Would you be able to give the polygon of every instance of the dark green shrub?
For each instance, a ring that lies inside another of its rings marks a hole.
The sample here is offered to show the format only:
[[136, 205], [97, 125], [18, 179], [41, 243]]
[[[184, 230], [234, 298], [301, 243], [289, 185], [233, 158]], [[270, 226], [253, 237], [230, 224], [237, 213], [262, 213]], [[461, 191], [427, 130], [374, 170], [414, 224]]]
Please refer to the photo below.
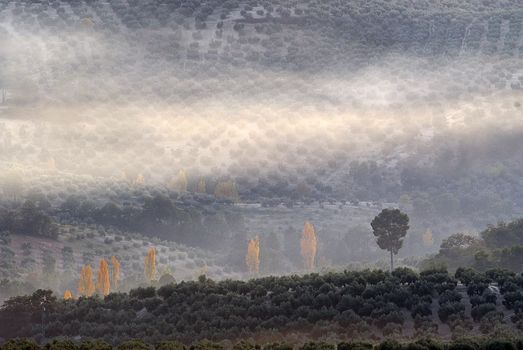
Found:
[[392, 276], [398, 279], [400, 283], [404, 284], [408, 284], [413, 283], [417, 281], [419, 277], [414, 271], [408, 268], [404, 267], [400, 268], [396, 268], [392, 273]]
[[373, 349], [373, 345], [369, 343], [361, 342], [352, 342], [348, 343], [346, 342], [342, 342], [338, 344], [337, 349], [338, 350], [371, 350]]
[[137, 298], [140, 299], [152, 298], [152, 297], [156, 296], [156, 291], [154, 287], [141, 287], [134, 289], [130, 290], [129, 295], [131, 297]]
[[432, 311], [431, 304], [427, 303], [422, 303], [415, 305], [412, 309], [411, 314], [414, 319], [417, 316], [430, 316], [432, 315]]
[[375, 320], [375, 324], [376, 324], [378, 328], [382, 328], [391, 323], [402, 325], [404, 322], [404, 314], [399, 311], [393, 311], [389, 313], [381, 315]]
[[441, 321], [446, 323], [450, 316], [457, 315], [465, 311], [465, 307], [463, 304], [455, 302], [456, 303], [446, 303], [440, 306], [440, 308], [438, 311], [438, 315]]
[[461, 294], [459, 292], [452, 290], [448, 290], [441, 293], [439, 300], [439, 304], [441, 305], [449, 302], [452, 303], [460, 302], [462, 298]]
[[309, 342], [300, 347], [300, 350], [334, 350], [335, 348], [336, 347], [332, 344], [329, 344], [322, 342], [317, 343], [313, 342]]
[[117, 346], [116, 350], [150, 350], [150, 347], [144, 342], [140, 340], [131, 340], [124, 342]]
[[383, 334], [385, 337], [394, 336], [398, 336], [402, 334], [402, 329], [401, 325], [394, 323], [387, 323], [383, 328], [382, 330]]
[[176, 341], [163, 341], [155, 345], [155, 350], [186, 350], [186, 348], [183, 344]]
[[428, 350], [424, 345], [416, 343], [409, 343], [404, 345], [403, 344], [402, 349], [405, 350]]
[[198, 342], [191, 345], [190, 350], [223, 350], [223, 346], [214, 342], [204, 340], [199, 342]]
[[422, 317], [418, 316], [414, 318], [414, 325], [415, 331], [416, 329], [415, 335], [420, 336], [437, 335], [438, 333], [438, 327], [437, 323], [435, 323], [432, 317]]
[[492, 340], [485, 344], [483, 348], [485, 350], [516, 350], [516, 346], [511, 342], [506, 340]]
[[384, 340], [386, 341], [382, 342], [378, 345], [377, 344], [376, 350], [399, 350], [403, 347], [395, 340]]
[[464, 339], [462, 340], [456, 341], [449, 344], [448, 345], [447, 350], [478, 350], [479, 348], [478, 344], [470, 340]]
[[485, 303], [474, 307], [471, 310], [471, 315], [474, 320], [475, 321], [479, 321], [486, 314], [493, 311], [496, 311], [496, 304]]
[[471, 296], [474, 295], [481, 295], [487, 290], [488, 286], [488, 284], [487, 283], [477, 282], [472, 282], [474, 283], [470, 283], [467, 288], [467, 294]]
[[49, 350], [76, 350], [77, 348], [76, 344], [69, 340], [53, 340], [52, 342], [48, 343], [44, 346], [44, 349]]
[[523, 350], [523, 339], [518, 339], [514, 341], [514, 345], [517, 350]]
[[464, 285], [468, 285], [477, 278], [477, 274], [479, 274], [474, 269], [461, 267], [456, 270], [455, 274], [455, 278], [461, 281]]
[[263, 347], [263, 350], [292, 350], [295, 348], [291, 345], [286, 343], [276, 343], [278, 342], [274, 343], [268, 344]]
[[336, 318], [340, 325], [344, 327], [348, 327], [352, 325], [355, 325], [362, 321], [361, 317], [358, 315], [352, 310], [347, 310], [338, 315]]
[[261, 349], [260, 345], [249, 343], [251, 342], [241, 341], [233, 346], [232, 349], [233, 350], [259, 350]]
[[11, 339], [2, 345], [1, 349], [4, 350], [39, 350], [41, 349], [38, 344], [31, 340], [23, 339]]
[[504, 298], [503, 303], [508, 309], [512, 309], [517, 302], [522, 302], [523, 300], [523, 295], [521, 292], [517, 291], [518, 292], [508, 292], [503, 295]]
[[429, 338], [423, 338], [425, 339], [420, 339], [415, 342], [417, 344], [419, 344], [425, 347], [426, 349], [431, 350], [442, 350], [444, 349], [444, 345], [436, 340]]
[[101, 340], [95, 340], [93, 341], [85, 341], [81, 342], [78, 346], [78, 350], [112, 350], [112, 346], [105, 342]]

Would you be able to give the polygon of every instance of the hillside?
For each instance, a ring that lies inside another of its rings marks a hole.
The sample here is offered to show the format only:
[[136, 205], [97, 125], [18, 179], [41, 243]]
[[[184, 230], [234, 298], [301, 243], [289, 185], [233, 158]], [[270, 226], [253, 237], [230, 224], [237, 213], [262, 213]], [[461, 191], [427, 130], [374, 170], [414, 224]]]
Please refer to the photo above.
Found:
[[[262, 343], [286, 340], [291, 342], [309, 340], [334, 342], [343, 340], [392, 338], [405, 339], [429, 336], [444, 339], [463, 336], [506, 335], [516, 334], [521, 327], [522, 277], [503, 270], [491, 270], [483, 274], [467, 269], [459, 269], [454, 277], [441, 270], [430, 270], [417, 274], [407, 269], [396, 269], [392, 274], [380, 271], [345, 272], [320, 275], [316, 274], [255, 279], [246, 282], [230, 280], [217, 282], [202, 277], [196, 282], [184, 282], [164, 286], [158, 289], [152, 287], [135, 289], [128, 294], [111, 294], [103, 298], [83, 299], [63, 301], [54, 299], [40, 290], [32, 296], [15, 298], [7, 302], [0, 311], [0, 318], [4, 324], [1, 336], [9, 338], [17, 336], [33, 337], [37, 339], [67, 336], [78, 340], [91, 337], [101, 338], [110, 343], [118, 343], [135, 337], [153, 343], [172, 338], [188, 343], [201, 339], [236, 341], [249, 338]], [[46, 297], [45, 323], [41, 323], [40, 308], [35, 301]]]
[[302, 201], [363, 201], [396, 202], [403, 196], [419, 202], [420, 219], [426, 220], [442, 214], [470, 219], [468, 225], [478, 228], [501, 219], [511, 219], [523, 204], [518, 177], [522, 161], [509, 151], [520, 147], [522, 69], [520, 57], [523, 46], [523, 9], [519, 1], [415, 1], [307, 1], [249, 2], [225, 1], [63, 1], [23, 2], [3, 0], [1, 4], [0, 86], [5, 92], [0, 116], [3, 120], [0, 162], [5, 170], [0, 184], [6, 189], [15, 177], [24, 189], [37, 189], [60, 202], [66, 187], [68, 195], [90, 196], [100, 194], [112, 198], [130, 183], [171, 187], [181, 169], [185, 172], [193, 189], [203, 179], [206, 193], [213, 194], [218, 183], [233, 181], [243, 202], [283, 203]]
[[0, 350], [523, 350], [523, 117], [523, 0], [0, 0]]
[[95, 271], [98, 267], [100, 259], [110, 259], [113, 255], [120, 262], [121, 280], [117, 290], [124, 291], [147, 283], [144, 277], [144, 259], [149, 249], [153, 247], [156, 251], [157, 267], [157, 284], [168, 283], [174, 280], [193, 280], [203, 274], [219, 279], [238, 277], [242, 275], [232, 271], [217, 254], [205, 250], [189, 247], [170, 241], [165, 241], [114, 229], [93, 225], [58, 225], [58, 235], [54, 238], [16, 234], [3, 234], [0, 244], [0, 256], [2, 260], [0, 267], [0, 301], [19, 294], [30, 293], [39, 288], [51, 289], [61, 296], [65, 290], [72, 290], [76, 295], [81, 267], [89, 264]]

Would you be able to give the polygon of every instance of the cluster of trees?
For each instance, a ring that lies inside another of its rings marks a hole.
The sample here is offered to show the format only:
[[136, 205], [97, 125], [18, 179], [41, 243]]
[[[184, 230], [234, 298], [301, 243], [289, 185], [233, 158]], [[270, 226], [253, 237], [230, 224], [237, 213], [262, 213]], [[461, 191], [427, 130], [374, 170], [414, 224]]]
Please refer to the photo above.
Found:
[[465, 338], [449, 342], [444, 342], [424, 337], [418, 340], [409, 342], [400, 342], [393, 340], [388, 340], [381, 342], [356, 341], [335, 343], [321, 342], [306, 342], [299, 344], [295, 344], [287, 342], [275, 342], [263, 344], [257, 344], [246, 341], [241, 341], [231, 345], [208, 341], [197, 341], [188, 346], [178, 341], [161, 341], [151, 345], [142, 340], [136, 339], [129, 340], [113, 345], [98, 339], [75, 342], [66, 338], [52, 340], [42, 346], [30, 339], [23, 339], [9, 340], [0, 346], [1, 350], [39, 350], [43, 349], [50, 350], [129, 350], [223, 350], [227, 349], [236, 350], [415, 350], [518, 350], [523, 349], [523, 340], [519, 338], [495, 338], [491, 339], [475, 338]]
[[[306, 221], [304, 227], [302, 235], [300, 239], [300, 248], [305, 270], [310, 272], [315, 270], [315, 263], [317, 251], [317, 240], [316, 231], [312, 223]], [[253, 275], [257, 276], [260, 271], [260, 244], [259, 235], [248, 241], [245, 262], [249, 272]]]
[[114, 227], [126, 231], [139, 232], [147, 236], [152, 236], [192, 246], [223, 248], [227, 247], [227, 240], [238, 232], [246, 231], [243, 222], [243, 218], [237, 213], [227, 210], [227, 203], [223, 202], [220, 210], [212, 209], [216, 198], [202, 197], [200, 199], [183, 201], [177, 199], [177, 194], [172, 192], [172, 197], [158, 194], [151, 197], [143, 197], [143, 204], [133, 205], [117, 204], [113, 202], [108, 202], [98, 207], [90, 201], [72, 197], [68, 198], [55, 213], [59, 219], [69, 222], [85, 222]]
[[53, 219], [43, 211], [38, 208], [32, 201], [27, 201], [19, 207], [11, 210], [0, 207], [0, 232], [5, 231], [17, 234], [21, 234], [44, 237], [55, 238], [58, 236], [58, 228]]
[[[301, 276], [268, 277], [244, 281], [225, 280], [218, 283], [203, 276], [196, 282], [183, 282], [165, 285], [157, 289], [150, 287], [134, 289], [127, 293], [112, 293], [104, 297], [57, 300], [50, 292], [38, 291], [31, 296], [17, 297], [8, 300], [0, 310], [0, 323], [5, 324], [0, 330], [0, 336], [4, 338], [74, 336], [102, 338], [111, 343], [138, 337], [150, 342], [156, 342], [171, 336], [186, 342], [202, 339], [220, 340], [245, 338], [270, 329], [277, 329], [281, 332], [304, 332], [313, 334], [324, 326], [332, 332], [348, 336], [375, 337], [377, 331], [384, 336], [397, 336], [402, 334], [407, 312], [413, 317], [416, 334], [438, 334], [438, 325], [433, 316], [433, 299], [439, 300], [435, 311], [441, 321], [447, 323], [455, 334], [464, 334], [476, 321], [485, 335], [503, 325], [503, 312], [495, 306], [498, 295], [489, 287], [496, 282], [504, 298], [504, 305], [515, 310], [514, 323], [517, 327], [523, 307], [523, 277], [504, 270], [493, 270], [483, 273], [468, 269], [461, 269], [453, 276], [442, 270], [429, 270], [418, 273], [401, 267], [392, 272], [374, 271], [346, 271], [342, 273], [312, 274]], [[470, 302], [472, 310], [469, 316], [465, 311], [466, 302]], [[464, 284], [466, 293], [456, 289], [459, 281]]]
[[[200, 30], [208, 28], [206, 22], [211, 14], [219, 15], [222, 21], [231, 17], [232, 11], [240, 10], [241, 18], [237, 19], [235, 29], [242, 34], [246, 23], [265, 24], [300, 24], [308, 22], [290, 21], [291, 17], [298, 18], [303, 17], [309, 20], [321, 21], [325, 34], [335, 35], [339, 33], [332, 28], [336, 25], [346, 31], [350, 31], [351, 37], [372, 45], [383, 46], [403, 45], [403, 47], [420, 46], [429, 41], [428, 49], [433, 53], [459, 53], [462, 48], [461, 38], [465, 37], [468, 50], [480, 49], [477, 36], [486, 30], [479, 25], [469, 36], [465, 36], [467, 24], [471, 21], [468, 17], [459, 15], [459, 11], [451, 11], [452, 16], [442, 14], [434, 3], [428, 2], [414, 6], [398, 1], [392, 2], [374, 1], [366, 6], [359, 2], [342, 4], [331, 1], [319, 4], [313, 2], [300, 6], [288, 1], [269, 3], [261, 1], [251, 1], [241, 7], [239, 2], [229, 0], [202, 3], [198, 1], [171, 2], [162, 6], [146, 4], [131, 7], [119, 3], [111, 5], [112, 10], [127, 29], [134, 30], [156, 26], [170, 26], [183, 23], [183, 18], [190, 18], [194, 23], [194, 28]], [[489, 41], [495, 41], [500, 35], [499, 28], [503, 15], [487, 17], [488, 23]], [[113, 28], [115, 19], [108, 15], [102, 16], [103, 6], [95, 2], [86, 4], [104, 19], [108, 28]], [[79, 4], [71, 3], [72, 12], [82, 17], [86, 10]], [[484, 12], [499, 10], [502, 5], [497, 3], [481, 7]], [[507, 45], [506, 54], [514, 54], [515, 37], [509, 36], [512, 46]], [[459, 9], [467, 8], [478, 12], [478, 5], [469, 4]], [[60, 17], [65, 21], [69, 20], [66, 11], [59, 11]], [[47, 25], [46, 16], [40, 13], [40, 25]], [[447, 25], [450, 38], [444, 36], [444, 31], [438, 27]], [[291, 51], [288, 58], [297, 60], [300, 56]], [[434, 22], [433, 34], [429, 32], [429, 22]], [[387, 33], [383, 32], [386, 25], [395, 28]], [[388, 13], [387, 20], [383, 19], [383, 13]], [[223, 27], [223, 22], [217, 25], [218, 30]], [[491, 53], [497, 52], [491, 48], [486, 52]], [[510, 4], [515, 9], [517, 4]], [[325, 18], [332, 19], [325, 22]]]
[[[234, 63], [238, 61], [254, 65], [259, 63], [272, 67], [283, 67], [291, 69], [317, 67], [322, 62], [332, 62], [333, 56], [342, 58], [356, 56], [351, 50], [367, 56], [369, 48], [379, 50], [383, 48], [402, 50], [409, 48], [419, 53], [457, 55], [463, 51], [478, 52], [481, 47], [479, 43], [482, 36], [488, 33], [489, 43], [484, 53], [492, 54], [497, 53], [497, 43], [501, 38], [500, 24], [508, 18], [511, 24], [502, 53], [510, 57], [517, 53], [521, 25], [520, 8], [516, 2], [509, 6], [498, 2], [487, 5], [481, 4], [443, 7], [429, 1], [414, 5], [401, 1], [383, 1], [340, 3], [333, 1], [315, 2], [299, 5], [291, 1], [283, 1], [276, 3], [261, 1], [250, 1], [246, 3], [227, 0], [223, 1], [187, 1], [139, 4], [111, 3], [108, 7], [99, 1], [83, 3], [57, 2], [53, 7], [19, 4], [14, 12], [17, 18], [16, 24], [34, 28], [67, 28], [76, 22], [71, 15], [78, 16], [86, 27], [116, 34], [126, 31], [132, 32], [153, 27], [176, 30], [182, 28], [196, 31], [192, 34], [195, 40], [185, 47], [184, 56], [170, 50], [161, 54], [171, 58], [187, 58], [197, 61]], [[313, 35], [305, 42], [298, 40], [299, 34], [281, 40], [285, 29], [291, 31], [306, 30], [311, 28], [317, 30], [325, 40], [319, 40]], [[201, 38], [204, 29], [214, 36], [209, 46], [200, 51]], [[228, 21], [234, 35], [226, 36], [235, 45], [224, 45], [224, 24]], [[314, 47], [328, 47], [333, 54], [327, 55], [319, 50], [312, 50], [307, 44]], [[211, 15], [220, 20], [208, 27], [208, 19]], [[165, 50], [170, 46], [159, 45], [159, 49], [147, 47], [150, 51]], [[46, 9], [58, 15], [51, 21]], [[337, 40], [337, 49], [326, 46]], [[267, 34], [252, 38], [251, 32]]]
[[[108, 295], [112, 288], [113, 290], [117, 290], [120, 279], [120, 263], [116, 257], [112, 255], [111, 260], [112, 266], [110, 267], [106, 259], [100, 259], [99, 268], [96, 275], [96, 282], [94, 282], [92, 269], [90, 265], [84, 265], [81, 270], [77, 289], [78, 295], [89, 297], [93, 295], [96, 292], [103, 296]], [[72, 299], [74, 294], [69, 290], [64, 291], [64, 299]], [[146, 261], [146, 268], [147, 266], [147, 259]]]
[[[101, 296], [106, 296], [112, 291], [118, 291], [121, 278], [121, 265], [118, 259], [114, 256], [112, 256], [109, 263], [106, 259], [102, 258], [99, 263], [99, 267], [96, 273], [96, 279], [94, 279], [93, 271], [90, 264], [82, 266], [78, 282], [77, 292], [78, 296], [91, 297], [96, 293]], [[150, 285], [158, 282], [162, 283], [166, 278], [170, 278], [169, 283], [175, 279], [169, 274], [162, 275], [163, 279], [159, 278], [157, 269], [156, 248], [150, 247], [144, 260], [144, 280]], [[74, 295], [69, 289], [64, 292], [64, 299], [68, 300], [73, 299]]]
[[450, 236], [442, 241], [438, 254], [427, 260], [426, 264], [444, 264], [453, 270], [459, 267], [472, 267], [481, 271], [485, 271], [489, 269], [498, 268], [506, 269], [517, 272], [523, 272], [523, 219], [519, 219], [508, 223], [500, 222], [496, 225], [491, 225], [486, 229], [480, 232], [479, 236], [474, 236], [469, 234], [457, 233]]

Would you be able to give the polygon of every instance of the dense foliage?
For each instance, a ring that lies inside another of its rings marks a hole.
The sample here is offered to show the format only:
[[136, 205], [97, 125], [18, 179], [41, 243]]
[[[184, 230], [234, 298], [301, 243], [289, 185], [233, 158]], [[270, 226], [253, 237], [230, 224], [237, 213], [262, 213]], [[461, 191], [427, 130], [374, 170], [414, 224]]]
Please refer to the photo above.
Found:
[[465, 338], [448, 342], [442, 342], [425, 337], [418, 340], [409, 342], [399, 342], [391, 340], [386, 340], [380, 343], [362, 342], [342, 342], [338, 343], [318, 342], [302, 342], [295, 344], [288, 342], [279, 342], [267, 343], [262, 345], [244, 341], [228, 345], [207, 341], [199, 341], [187, 346], [177, 341], [165, 341], [157, 342], [153, 346], [139, 339], [135, 339], [112, 345], [99, 339], [76, 342], [66, 339], [55, 339], [42, 346], [31, 340], [25, 339], [10, 340], [2, 344], [0, 349], [5, 350], [97, 350], [212, 350], [230, 349], [235, 350], [522, 350], [523, 342], [520, 338], [496, 338], [492, 339], [476, 338]]
[[[453, 334], [458, 336], [477, 326], [484, 335], [523, 327], [520, 317], [523, 307], [523, 277], [503, 270], [491, 270], [485, 273], [464, 269], [457, 270], [455, 278], [443, 270], [428, 270], [418, 274], [409, 269], [401, 268], [389, 273], [380, 270], [306, 275], [262, 278], [245, 282], [230, 280], [215, 282], [202, 276], [198, 282], [185, 282], [167, 285], [157, 289], [150, 287], [131, 290], [129, 294], [113, 293], [103, 298], [81, 298], [76, 300], [56, 301], [40, 290], [32, 296], [12, 298], [0, 310], [1, 336], [6, 338], [21, 337], [47, 338], [61, 335], [102, 338], [111, 343], [124, 341], [138, 337], [151, 343], [174, 337], [186, 343], [201, 339], [223, 340], [228, 339], [241, 339], [272, 330], [282, 333], [297, 332], [313, 338], [315, 333], [330, 332], [340, 336], [366, 339], [401, 336], [408, 319], [413, 318], [415, 334], [439, 336], [438, 319], [449, 326]], [[504, 319], [504, 308], [515, 313], [508, 324]], [[43, 304], [43, 294], [48, 305], [45, 310], [39, 305]], [[471, 305], [471, 312], [466, 312], [467, 304]]]
[[113, 227], [132, 232], [140, 232], [148, 236], [152, 236], [194, 246], [221, 248], [227, 245], [225, 240], [237, 232], [245, 231], [243, 220], [241, 216], [229, 210], [230, 200], [200, 195], [194, 197], [179, 198], [179, 194], [173, 190], [166, 195], [145, 196], [139, 205], [125, 205], [125, 203], [109, 202], [96, 205], [87, 199], [83, 199], [72, 196], [65, 201], [55, 213], [61, 220], [68, 222], [84, 222]]
[[58, 234], [58, 229], [52, 218], [30, 201], [26, 201], [23, 205], [13, 210], [4, 209], [0, 207], [0, 231], [6, 231], [17, 234], [23, 234], [35, 236], [39, 236], [52, 238], [56, 238]]
[[498, 268], [507, 269], [512, 271], [521, 272], [523, 263], [523, 220], [519, 219], [508, 223], [500, 222], [496, 225], [491, 225], [476, 236], [460, 233], [454, 234], [443, 240], [440, 247], [438, 254], [428, 260], [426, 264], [438, 264], [442, 263], [450, 268], [455, 269], [461, 266], [465, 266], [472, 267], [478, 270], [483, 271], [494, 268]]

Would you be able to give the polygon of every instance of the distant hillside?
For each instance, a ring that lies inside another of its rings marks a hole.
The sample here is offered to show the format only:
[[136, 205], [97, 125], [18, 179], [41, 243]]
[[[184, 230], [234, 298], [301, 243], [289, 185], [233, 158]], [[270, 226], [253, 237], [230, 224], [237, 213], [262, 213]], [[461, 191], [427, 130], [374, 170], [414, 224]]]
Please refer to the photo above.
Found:
[[233, 181], [241, 199], [255, 202], [328, 200], [397, 202], [402, 195], [426, 203], [421, 211], [423, 219], [438, 215], [457, 202], [462, 212], [449, 210], [454, 218], [477, 215], [478, 226], [512, 216], [523, 204], [516, 178], [522, 162], [510, 152], [520, 144], [523, 35], [523, 5], [518, 1], [299, 1], [91, 1], [2, 1], [0, 5], [0, 89], [4, 92], [0, 117], [3, 121], [0, 162], [6, 170], [0, 186], [7, 188], [12, 177], [22, 181], [24, 189], [34, 188], [61, 198], [62, 194], [91, 195], [93, 191], [111, 196], [125, 190], [127, 183], [169, 187], [181, 169], [187, 173], [191, 191], [202, 179], [207, 185], [204, 192], [214, 193], [218, 183]]
[[171, 241], [165, 241], [119, 230], [93, 225], [65, 225], [58, 225], [58, 235], [55, 239], [38, 236], [2, 233], [0, 244], [0, 256], [2, 260], [0, 267], [0, 300], [20, 294], [29, 293], [39, 288], [51, 289], [61, 296], [67, 289], [76, 294], [82, 265], [90, 265], [96, 272], [100, 259], [110, 260], [113, 255], [120, 262], [121, 278], [118, 290], [125, 291], [146, 283], [144, 275], [144, 259], [149, 248], [156, 249], [157, 273], [157, 280], [164, 281], [163, 276], [168, 277], [166, 281], [171, 279], [180, 280], [193, 280], [203, 274], [219, 279], [237, 277], [241, 276], [225, 265], [223, 259], [214, 253], [200, 249], [188, 247]]
[[[0, 1], [0, 211], [17, 209], [28, 199], [55, 220], [60, 230], [58, 242], [48, 248], [60, 272], [61, 248], [72, 245], [75, 268], [90, 256], [120, 255], [126, 268], [138, 271], [147, 244], [166, 248], [158, 257], [166, 259], [183, 279], [207, 265], [217, 279], [235, 273], [222, 271], [229, 263], [236, 272], [244, 269], [246, 241], [259, 234], [264, 251], [263, 272], [300, 271], [303, 265], [297, 248], [304, 221], [311, 220], [318, 227], [320, 267], [373, 263], [381, 257], [369, 232], [369, 220], [384, 206], [397, 206], [410, 215], [412, 225], [402, 253], [413, 267], [425, 253], [434, 253], [445, 238], [457, 232], [473, 232], [498, 221], [516, 219], [523, 207], [522, 117], [523, 55], [523, 4], [518, 0], [418, 1], [357, 0], [351, 1], [185, 1], [138, 0]], [[16, 236], [27, 232], [9, 229], [15, 242], [3, 253], [18, 266], [20, 247]], [[186, 246], [214, 251], [208, 254], [195, 249], [195, 256], [182, 263]], [[2, 268], [4, 277], [16, 278], [20, 272]], [[36, 263], [44, 260], [40, 250], [31, 257]], [[153, 241], [146, 236], [174, 242]]]
[[136, 47], [135, 50], [147, 50], [147, 59], [187, 61], [196, 64], [207, 62], [237, 66], [257, 65], [293, 69], [328, 67], [335, 69], [348, 62], [362, 66], [368, 58], [391, 51], [410, 51], [425, 55], [455, 56], [471, 53], [517, 58], [523, 48], [522, 24], [523, 20], [523, 6], [516, 0], [482, 1], [478, 0], [460, 1], [373, 1], [261, 1], [256, 0], [241, 2], [234, 0], [194, 1], [141, 1], [123, 0], [106, 2], [94, 0], [82, 1], [22, 2], [4, 0], [0, 6], [5, 34], [15, 33], [17, 27], [30, 31], [44, 30], [49, 32], [89, 29], [110, 36], [121, 35], [138, 38], [144, 35], [153, 40]]

